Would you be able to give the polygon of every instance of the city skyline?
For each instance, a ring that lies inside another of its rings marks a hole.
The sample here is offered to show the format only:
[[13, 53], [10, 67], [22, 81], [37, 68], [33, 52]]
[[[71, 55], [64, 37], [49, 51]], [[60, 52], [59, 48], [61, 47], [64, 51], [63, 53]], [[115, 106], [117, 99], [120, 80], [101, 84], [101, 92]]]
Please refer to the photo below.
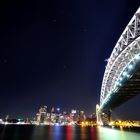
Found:
[[[0, 88], [1, 98], [0, 107], [0, 116], [5, 117], [7, 113], [11, 116], [18, 116], [18, 114], [25, 116], [33, 116], [37, 106], [44, 104], [49, 104], [49, 106], [58, 106], [67, 110], [71, 108], [81, 108], [87, 112], [87, 114], [91, 112], [95, 112], [95, 107], [98, 102], [99, 104], [102, 80], [106, 64], [106, 59], [108, 59], [119, 37], [133, 15], [139, 7], [139, 2], [131, 0], [125, 1], [118, 0], [120, 1], [110, 1], [110, 3], [94, 1], [84, 2], [78, 2], [72, 1], [63, 3], [63, 1], [47, 2], [15, 2], [7, 4], [3, 2], [1, 15], [2, 21], [0, 24], [1, 32], [0, 30], [1, 37], [0, 60], [1, 64], [0, 75], [1, 79], [0, 80], [1, 85]], [[140, 115], [136, 108], [139, 104], [139, 95], [137, 97], [129, 101], [117, 109], [117, 111], [113, 114], [119, 117], [129, 119], [138, 118]]]

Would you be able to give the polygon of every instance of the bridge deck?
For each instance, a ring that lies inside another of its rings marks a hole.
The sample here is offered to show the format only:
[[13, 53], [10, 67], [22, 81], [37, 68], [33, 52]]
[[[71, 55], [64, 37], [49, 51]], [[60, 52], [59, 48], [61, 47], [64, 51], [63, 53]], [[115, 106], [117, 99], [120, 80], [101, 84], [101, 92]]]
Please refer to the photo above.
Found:
[[134, 74], [133, 75], [128, 81], [124, 82], [124, 85], [122, 85], [122, 89], [121, 87], [117, 92], [117, 94], [114, 94], [111, 99], [105, 107], [107, 109], [111, 109], [111, 110], [122, 104], [133, 97], [139, 94], [140, 92], [140, 63], [137, 67], [137, 68]]

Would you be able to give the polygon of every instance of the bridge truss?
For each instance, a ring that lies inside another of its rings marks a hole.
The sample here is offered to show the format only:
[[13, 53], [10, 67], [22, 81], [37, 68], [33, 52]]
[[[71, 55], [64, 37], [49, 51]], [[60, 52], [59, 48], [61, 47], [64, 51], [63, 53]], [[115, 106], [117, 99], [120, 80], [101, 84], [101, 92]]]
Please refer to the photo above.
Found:
[[[108, 61], [106, 66], [104, 75], [102, 83], [100, 101], [100, 107], [99, 111], [102, 112], [108, 107], [110, 109], [112, 109], [116, 107], [114, 106], [109, 105], [109, 103], [112, 99], [112, 97], [117, 95], [121, 90], [122, 88], [124, 89], [129, 87], [125, 87], [126, 83], [129, 83], [126, 81], [140, 81], [140, 76], [137, 78], [136, 74], [134, 76], [134, 73], [137, 73], [138, 76], [140, 73], [137, 72], [138, 68], [139, 70], [140, 58], [140, 8], [139, 8], [134, 15], [131, 20], [126, 27], [115, 46]], [[138, 90], [135, 88], [130, 94], [130, 96], [135, 96], [136, 94], [134, 93], [140, 91], [140, 85]], [[123, 93], [124, 91], [124, 90], [122, 91]]]

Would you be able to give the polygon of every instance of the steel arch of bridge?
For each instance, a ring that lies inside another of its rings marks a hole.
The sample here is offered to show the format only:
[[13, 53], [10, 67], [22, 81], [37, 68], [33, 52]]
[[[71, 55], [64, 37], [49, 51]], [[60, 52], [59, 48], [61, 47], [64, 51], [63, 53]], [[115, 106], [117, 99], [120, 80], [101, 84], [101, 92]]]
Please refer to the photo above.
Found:
[[102, 83], [100, 99], [100, 111], [104, 110], [105, 106], [110, 100], [112, 95], [117, 94], [117, 92], [121, 87], [122, 86], [121, 82], [124, 78], [126, 80], [130, 79], [137, 64], [140, 60], [140, 8], [139, 8], [134, 15], [131, 20], [128, 24], [125, 29], [121, 35], [114, 48], [109, 59], [108, 60], [105, 70], [105, 71]]

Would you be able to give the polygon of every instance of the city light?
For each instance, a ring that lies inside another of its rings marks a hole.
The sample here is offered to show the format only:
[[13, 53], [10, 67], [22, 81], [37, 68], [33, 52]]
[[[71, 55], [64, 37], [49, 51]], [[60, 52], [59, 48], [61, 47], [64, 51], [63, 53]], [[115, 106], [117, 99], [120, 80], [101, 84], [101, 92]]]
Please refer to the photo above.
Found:
[[32, 124], [43, 125], [82, 125], [81, 121], [82, 122], [86, 123], [86, 125], [93, 125], [91, 126], [96, 125], [96, 119], [95, 115], [94, 115], [87, 117], [84, 111], [82, 110], [77, 110], [73, 109], [69, 112], [68, 112], [61, 110], [61, 111], [60, 113], [60, 108], [56, 108], [56, 111], [54, 107], [52, 112], [52, 109], [49, 113], [48, 108], [45, 108], [45, 106], [43, 106], [39, 108], [39, 112], [36, 115], [33, 121], [32, 120]]
[[116, 121], [112, 121], [108, 124], [111, 126], [116, 127], [135, 127], [140, 125], [140, 122], [138, 121], [134, 121], [124, 120], [126, 121], [120, 120], [114, 120]]
[[60, 108], [57, 108], [58, 113], [60, 110]]

